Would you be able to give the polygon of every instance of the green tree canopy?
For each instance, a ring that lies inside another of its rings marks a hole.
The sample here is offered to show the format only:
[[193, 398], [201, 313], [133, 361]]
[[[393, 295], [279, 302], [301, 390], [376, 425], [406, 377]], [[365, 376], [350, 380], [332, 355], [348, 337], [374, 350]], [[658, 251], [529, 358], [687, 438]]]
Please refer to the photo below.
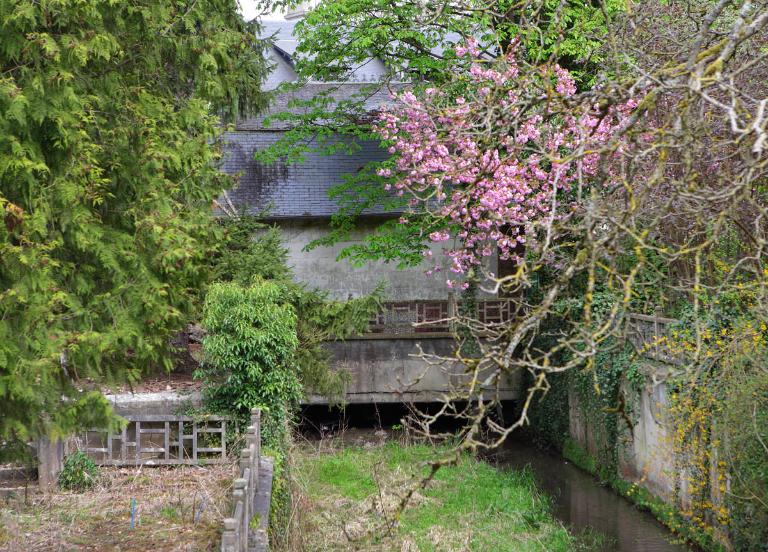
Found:
[[[326, 154], [339, 154], [344, 143], [352, 151], [360, 141], [378, 140], [370, 126], [372, 118], [364, 103], [380, 88], [397, 89], [403, 86], [446, 86], [462, 65], [453, 48], [471, 38], [478, 39], [486, 59], [498, 56], [515, 40], [520, 41], [521, 59], [534, 64], [556, 62], [569, 69], [581, 86], [592, 84], [604, 60], [602, 49], [610, 19], [626, 9], [626, 0], [579, 1], [575, 0], [449, 0], [438, 2], [424, 2], [420, 0], [326, 0], [320, 2], [296, 26], [295, 34], [298, 41], [294, 66], [300, 80], [285, 87], [301, 86], [307, 80], [341, 82], [349, 80], [351, 70], [363, 66], [373, 58], [381, 60], [389, 71], [380, 82], [363, 84], [355, 95], [336, 101], [333, 87], [301, 103], [302, 109], [274, 117], [291, 121], [293, 125], [276, 144], [257, 154], [261, 162], [272, 162], [281, 157], [300, 162], [307, 151], [315, 151]], [[347, 239], [357, 220], [367, 210], [378, 207], [395, 212], [405, 210], [407, 200], [385, 191], [385, 181], [376, 174], [387, 162], [372, 162], [354, 174], [343, 175], [329, 193], [340, 208], [332, 219], [332, 232], [312, 243], [311, 247], [334, 244]], [[429, 222], [412, 215], [407, 225], [388, 219], [361, 242], [345, 249], [341, 255], [358, 264], [377, 259], [398, 262], [402, 267], [420, 264]], [[266, 5], [284, 7], [298, 4], [298, 0], [263, 0]], [[354, 138], [342, 142], [338, 135]]]
[[234, 0], [41, 1], [0, 0], [0, 405], [0, 442], [18, 443], [43, 433], [57, 435], [84, 425], [104, 425], [110, 417], [106, 401], [81, 382], [135, 379], [148, 365], [170, 364], [168, 337], [185, 322], [207, 273], [202, 268], [216, 236], [211, 215], [211, 203], [232, 182], [216, 169], [221, 118], [256, 109], [262, 100], [258, 85], [265, 72], [263, 49], [254, 24], [243, 23]]

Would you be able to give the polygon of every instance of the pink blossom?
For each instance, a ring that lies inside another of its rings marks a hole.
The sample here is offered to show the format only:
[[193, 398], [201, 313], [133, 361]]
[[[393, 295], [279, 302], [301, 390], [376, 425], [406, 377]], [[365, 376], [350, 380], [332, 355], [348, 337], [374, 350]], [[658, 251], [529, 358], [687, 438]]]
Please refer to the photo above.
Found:
[[430, 239], [434, 242], [439, 242], [446, 241], [450, 238], [448, 232], [444, 231], [436, 231], [429, 234]]
[[[561, 190], [569, 190], [578, 179], [598, 174], [601, 155], [593, 152], [571, 160], [566, 152], [595, 151], [609, 141], [636, 104], [628, 102], [612, 108], [607, 114], [596, 108], [587, 107], [578, 112], [564, 113], [552, 112], [546, 103], [520, 113], [530, 96], [539, 94], [541, 77], [555, 82], [554, 104], [577, 93], [574, 79], [567, 70], [557, 65], [542, 68], [540, 72], [519, 73], [514, 46], [508, 56], [493, 63], [479, 59], [480, 49], [476, 41], [468, 40], [465, 45], [456, 46], [458, 57], [470, 56], [469, 67], [458, 78], [462, 78], [462, 96], [453, 99], [443, 92], [430, 87], [422, 97], [409, 90], [397, 96], [400, 102], [381, 112], [375, 129], [395, 156], [395, 171], [380, 172], [382, 176], [396, 176], [395, 191], [399, 195], [409, 191], [411, 210], [423, 209], [442, 219], [447, 228], [428, 234], [431, 242], [444, 242], [453, 234], [461, 241], [455, 248], [446, 251], [452, 272], [462, 274], [497, 251], [502, 259], [518, 259], [518, 245], [526, 243], [525, 227], [561, 214], [551, 212], [551, 196]], [[483, 135], [475, 129], [486, 127], [494, 125]], [[499, 98], [496, 103], [488, 101], [488, 97]], [[452, 288], [455, 282], [447, 280], [445, 284]]]

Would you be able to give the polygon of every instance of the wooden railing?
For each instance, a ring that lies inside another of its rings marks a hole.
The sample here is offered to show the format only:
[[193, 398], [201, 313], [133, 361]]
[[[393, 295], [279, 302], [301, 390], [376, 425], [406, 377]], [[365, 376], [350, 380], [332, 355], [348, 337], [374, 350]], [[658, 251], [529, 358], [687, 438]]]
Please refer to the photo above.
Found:
[[129, 415], [124, 417], [129, 421], [119, 434], [96, 429], [87, 431], [81, 438], [78, 448], [90, 456], [97, 464], [118, 466], [133, 465], [168, 465], [225, 463], [227, 459], [226, 442], [225, 438], [227, 422], [225, 417], [213, 416], [198, 420], [186, 416], [164, 415]]
[[252, 528], [251, 521], [253, 517], [255, 498], [258, 490], [259, 470], [261, 461], [260, 448], [260, 413], [259, 409], [253, 409], [251, 415], [251, 424], [248, 428], [246, 435], [246, 448], [242, 449], [239, 464], [240, 477], [234, 480], [232, 516], [224, 520], [224, 527], [221, 544], [221, 552], [247, 552], [249, 548], [249, 538]]
[[[382, 334], [398, 336], [433, 334], [447, 334], [451, 332], [450, 322], [454, 315], [456, 309], [454, 300], [449, 299], [444, 301], [436, 300], [402, 301], [383, 303], [381, 311], [372, 318], [369, 324], [368, 334]], [[477, 311], [473, 316], [483, 324], [500, 324], [512, 319], [514, 310], [514, 301], [507, 299], [494, 299], [477, 301]]]
[[634, 346], [640, 355], [650, 359], [669, 364], [682, 364], [684, 359], [682, 354], [671, 350], [671, 337], [670, 326], [679, 323], [678, 320], [661, 316], [660, 312], [654, 315], [648, 315], [633, 313], [627, 314], [626, 334], [628, 339]]
[[[129, 422], [119, 435], [99, 430], [91, 430], [81, 437], [77, 447], [85, 452], [97, 463], [103, 465], [161, 465], [215, 463], [227, 463], [226, 436], [227, 418], [212, 416], [200, 421], [186, 416], [158, 415], [124, 416]], [[256, 496], [260, 490], [259, 481], [261, 462], [260, 409], [252, 409], [251, 422], [245, 435], [246, 447], [241, 450], [239, 458], [238, 475], [233, 484], [231, 517], [224, 519], [221, 546], [221, 552], [248, 552], [250, 543], [260, 544], [258, 531], [264, 532], [265, 523], [268, 519], [269, 497], [265, 498], [265, 512], [259, 515], [266, 517], [256, 528], [251, 523], [255, 516]], [[264, 492], [268, 494], [271, 486], [271, 463], [266, 459]], [[264, 543], [251, 549], [264, 550]]]

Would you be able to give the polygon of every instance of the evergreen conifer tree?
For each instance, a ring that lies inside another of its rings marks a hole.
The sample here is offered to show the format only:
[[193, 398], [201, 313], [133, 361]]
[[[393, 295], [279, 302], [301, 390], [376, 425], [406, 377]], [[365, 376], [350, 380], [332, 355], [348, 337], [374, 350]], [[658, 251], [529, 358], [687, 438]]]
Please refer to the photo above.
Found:
[[217, 236], [211, 213], [212, 202], [232, 182], [216, 168], [221, 120], [258, 107], [262, 99], [258, 86], [265, 72], [263, 50], [254, 25], [243, 22], [235, 0], [45, 0], [40, 2], [0, 0], [0, 442], [8, 448], [41, 434], [60, 435], [86, 425], [106, 425], [111, 418], [107, 403], [97, 391], [89, 391], [83, 381], [135, 380], [147, 366], [169, 365], [169, 336], [186, 322], [206, 275], [204, 265]]

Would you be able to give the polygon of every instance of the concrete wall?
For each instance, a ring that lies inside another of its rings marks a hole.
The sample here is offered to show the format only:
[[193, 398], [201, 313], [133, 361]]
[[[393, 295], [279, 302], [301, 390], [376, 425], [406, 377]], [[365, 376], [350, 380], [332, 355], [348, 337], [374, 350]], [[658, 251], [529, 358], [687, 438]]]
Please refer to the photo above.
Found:
[[[446, 262], [442, 244], [434, 244], [432, 248], [434, 263], [439, 262], [443, 270], [435, 276], [426, 276], [425, 272], [430, 266], [426, 262], [417, 268], [398, 269], [396, 263], [372, 262], [360, 267], [353, 266], [348, 260], [335, 261], [343, 249], [362, 242], [365, 235], [373, 231], [378, 223], [370, 220], [351, 235], [349, 240], [330, 247], [322, 247], [304, 252], [305, 246], [313, 240], [323, 237], [329, 231], [327, 223], [322, 221], [293, 221], [279, 222], [283, 232], [284, 245], [288, 248], [288, 263], [293, 269], [295, 278], [313, 288], [328, 290], [333, 298], [342, 299], [364, 295], [373, 291], [380, 282], [386, 283], [388, 300], [447, 300], [449, 290], [446, 284], [446, 278], [457, 279], [456, 275], [445, 268]], [[495, 257], [486, 269], [496, 273]]]
[[[347, 401], [351, 403], [396, 402], [432, 402], [441, 401], [453, 391], [458, 389], [463, 399], [463, 384], [468, 381], [464, 366], [457, 363], [441, 365], [431, 365], [418, 356], [421, 352], [428, 355], [450, 356], [454, 349], [454, 341], [448, 338], [405, 339], [387, 338], [370, 338], [328, 343], [336, 368], [350, 371], [352, 380], [347, 389]], [[520, 377], [510, 377], [505, 379], [500, 386], [499, 400], [511, 400], [519, 398]], [[326, 403], [324, 397], [310, 397], [310, 404]], [[491, 398], [494, 390], [488, 390], [487, 398]]]
[[[675, 485], [680, 482], [680, 474], [675, 472], [675, 457], [672, 445], [674, 427], [668, 413], [669, 404], [667, 386], [662, 383], [655, 385], [648, 383], [639, 392], [635, 405], [635, 414], [636, 422], [631, 435], [620, 441], [619, 456], [619, 474], [625, 479], [642, 485], [656, 496], [668, 501], [675, 500]], [[628, 397], [632, 391], [628, 389], [629, 385], [624, 385]]]
[[[634, 424], [631, 432], [627, 430], [622, 419], [618, 440], [618, 476], [645, 489], [658, 498], [683, 512], [691, 509], [691, 498], [688, 488], [689, 473], [685, 468], [685, 459], [678, 456], [674, 450], [675, 423], [670, 413], [669, 389], [663, 381], [669, 369], [666, 365], [650, 361], [640, 369], [646, 377], [646, 383], [639, 391], [632, 388], [626, 380], [621, 383], [622, 389], [630, 404], [631, 414]], [[596, 458], [601, 447], [605, 447], [605, 441], [600, 428], [582, 411], [577, 393], [570, 389], [569, 393], [570, 437]], [[711, 452], [709, 475], [711, 492], [710, 500], [714, 505], [723, 504], [724, 497], [719, 488], [718, 450], [714, 448]], [[718, 537], [728, 550], [727, 535], [718, 533]]]
[[[639, 392], [633, 400], [630, 414], [634, 422], [632, 432], [628, 432], [624, 420], [619, 420], [618, 457], [618, 475], [624, 479], [642, 486], [659, 498], [669, 502], [675, 500], [675, 487], [680, 478], [680, 474], [675, 472], [675, 461], [672, 445], [673, 425], [668, 413], [668, 402], [666, 385], [648, 383]], [[569, 393], [570, 435], [577, 443], [594, 457], [598, 457], [600, 450], [606, 446], [605, 437], [602, 430], [584, 413], [580, 404], [578, 393], [571, 389]], [[634, 397], [636, 392], [630, 389], [627, 383], [623, 381], [622, 386], [626, 397]]]
[[[628, 481], [638, 483], [656, 496], [666, 501], [674, 501], [675, 487], [681, 476], [675, 472], [675, 459], [671, 444], [673, 425], [667, 413], [668, 405], [667, 390], [664, 384], [647, 384], [640, 390], [633, 402], [631, 415], [635, 422], [631, 434], [627, 429], [624, 420], [619, 419], [618, 466], [619, 476]], [[570, 436], [592, 456], [597, 458], [606, 445], [606, 438], [602, 427], [597, 427], [583, 411], [579, 399], [578, 393], [569, 389], [569, 416]], [[626, 397], [633, 397], [636, 392], [630, 389], [628, 383], [622, 382], [622, 388]]]
[[202, 399], [199, 392], [181, 393], [173, 391], [168, 392], [146, 393], [125, 393], [105, 396], [112, 406], [115, 413], [121, 416], [162, 415], [177, 415], [190, 408], [199, 408], [202, 404]]

